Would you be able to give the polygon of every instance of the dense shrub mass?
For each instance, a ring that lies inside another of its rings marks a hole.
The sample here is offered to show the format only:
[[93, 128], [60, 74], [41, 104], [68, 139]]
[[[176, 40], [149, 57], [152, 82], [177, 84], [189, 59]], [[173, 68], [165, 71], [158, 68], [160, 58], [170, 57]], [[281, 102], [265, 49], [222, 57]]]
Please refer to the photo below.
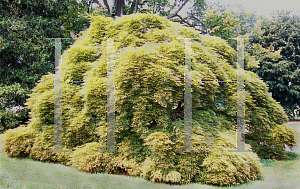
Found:
[[[17, 129], [7, 132], [6, 152], [23, 142], [32, 148], [19, 147], [14, 154], [25, 153], [40, 161], [59, 161], [87, 172], [126, 173], [153, 181], [174, 184], [186, 184], [192, 182], [198, 182], [217, 185], [236, 185], [256, 179], [261, 175], [261, 165], [257, 154], [265, 149], [253, 148], [255, 152], [245, 152], [233, 153], [226, 151], [236, 149], [235, 133], [236, 119], [236, 83], [209, 83], [193, 82], [192, 87], [192, 143], [193, 149], [200, 152], [183, 152], [184, 146], [184, 94], [185, 48], [183, 38], [193, 38], [191, 55], [193, 80], [236, 80], [236, 52], [221, 38], [200, 35], [194, 30], [169, 21], [165, 18], [156, 15], [138, 14], [115, 19], [100, 16], [94, 17], [90, 28], [84, 32], [75, 44], [63, 54], [62, 75], [64, 81], [85, 80], [85, 82], [77, 84], [63, 83], [62, 94], [62, 122], [63, 148], [75, 150], [69, 153], [45, 152], [53, 147], [54, 103], [53, 74], [43, 76], [26, 103], [31, 111], [30, 123], [19, 134]], [[295, 139], [291, 131], [286, 127], [287, 117], [282, 108], [268, 94], [266, 85], [254, 73], [246, 71], [246, 124], [248, 132], [246, 138], [252, 142], [261, 141], [271, 145], [295, 144]], [[107, 42], [104, 38], [115, 38], [115, 108], [116, 126], [115, 130], [116, 148], [123, 152], [98, 152], [105, 149], [106, 139], [107, 83]], [[20, 138], [28, 140], [15, 141], [13, 133]], [[284, 155], [283, 151], [276, 151], [277, 155]], [[251, 146], [247, 144], [245, 149], [252, 150]], [[268, 155], [273, 155], [274, 151], [268, 151]], [[28, 135], [34, 131], [35, 135]], [[27, 141], [32, 137], [32, 142]]]
[[5, 139], [5, 145], [3, 149], [10, 157], [27, 157], [30, 153], [31, 149], [35, 142], [36, 132], [32, 129], [28, 127], [25, 127], [21, 126], [14, 129], [10, 129], [5, 132], [5, 136], [4, 141]]
[[24, 104], [26, 100], [26, 95], [28, 95], [30, 91], [28, 90], [23, 89], [20, 84], [16, 83], [15, 84], [9, 85], [0, 85], [0, 131], [11, 129], [18, 127], [19, 125], [28, 121], [28, 113], [30, 111], [19, 104]]

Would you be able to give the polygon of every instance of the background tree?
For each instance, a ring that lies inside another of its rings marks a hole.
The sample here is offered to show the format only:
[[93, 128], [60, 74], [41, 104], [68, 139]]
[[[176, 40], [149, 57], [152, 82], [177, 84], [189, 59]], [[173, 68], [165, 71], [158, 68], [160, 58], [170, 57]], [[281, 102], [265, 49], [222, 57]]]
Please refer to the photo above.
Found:
[[235, 12], [236, 11], [228, 11], [224, 6], [218, 5], [213, 5], [215, 6], [208, 7], [205, 12], [201, 24], [201, 34], [207, 34], [220, 37], [223, 39], [227, 40], [230, 45], [234, 48], [236, 48], [236, 40], [232, 40], [232, 38], [239, 37], [245, 37], [249, 36], [252, 32], [256, 24], [257, 20], [261, 18], [261, 16], [258, 16], [253, 13], [247, 13], [244, 9], [240, 8], [240, 10]]
[[[137, 8], [137, 12], [142, 13], [148, 13], [157, 14], [161, 16], [166, 16], [170, 21], [177, 22], [188, 25], [189, 27], [193, 27], [197, 25], [200, 20], [202, 20], [198, 17], [202, 15], [207, 6], [204, 0], [194, 0], [193, 10], [189, 12], [187, 17], [183, 18], [178, 14], [181, 9], [185, 6], [187, 2], [192, 0], [176, 0], [172, 6], [169, 1], [165, 0], [127, 0], [128, 5], [125, 4], [125, 0], [115, 0], [112, 8], [108, 6], [107, 0], [103, 0], [103, 2], [106, 7], [106, 11], [107, 15], [113, 17], [117, 16], [121, 16], [122, 11], [122, 15], [126, 15], [133, 14]], [[148, 5], [148, 9], [142, 9], [144, 5]], [[190, 23], [189, 20], [194, 20], [194, 23]], [[167, 7], [170, 10], [166, 11]], [[138, 3], [138, 5], [135, 4]], [[140, 8], [137, 7], [140, 6]]]
[[294, 119], [294, 110], [297, 104], [300, 105], [300, 49], [299, 45], [300, 37], [300, 20], [299, 16], [289, 16], [289, 12], [278, 12], [273, 15], [272, 19], [263, 19], [260, 25], [250, 37], [250, 42], [248, 48], [249, 53], [255, 56], [260, 62], [260, 68], [248, 68], [259, 75], [268, 85], [273, 98], [280, 103], [288, 114], [290, 119]]
[[[69, 38], [73, 32], [77, 33], [88, 26], [88, 19], [79, 14], [86, 10], [86, 6], [75, 1], [55, 0], [43, 1], [37, 0], [29, 1], [21, 0], [19, 1], [5, 0], [0, 2], [0, 70], [1, 102], [0, 115], [1, 119], [0, 126], [0, 130], [14, 127], [28, 120], [28, 109], [18, 109], [19, 112], [12, 112], [14, 107], [23, 107], [26, 98], [42, 75], [50, 73], [54, 73], [54, 66], [55, 56], [54, 41], [45, 38]], [[62, 52], [75, 41], [73, 40], [62, 40]], [[21, 113], [24, 116], [16, 116]]]

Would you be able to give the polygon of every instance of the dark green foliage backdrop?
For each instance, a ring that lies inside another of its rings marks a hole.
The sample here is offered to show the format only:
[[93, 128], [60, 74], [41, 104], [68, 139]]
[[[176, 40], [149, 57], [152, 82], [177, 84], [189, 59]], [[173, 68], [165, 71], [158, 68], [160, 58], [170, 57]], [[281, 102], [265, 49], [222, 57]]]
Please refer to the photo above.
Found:
[[290, 119], [294, 118], [293, 112], [296, 104], [300, 105], [300, 46], [300, 16], [289, 16], [289, 12], [278, 12], [271, 20], [264, 19], [261, 24], [260, 28], [256, 29], [250, 39], [250, 46], [247, 48], [251, 55], [255, 55], [256, 59], [260, 61], [260, 68], [250, 68], [248, 69], [258, 74], [269, 86], [269, 91], [272, 92], [272, 97], [282, 105], [287, 113]]
[[2, 102], [1, 100], [0, 117], [1, 117], [0, 126], [0, 130], [4, 129], [13, 128], [20, 124], [25, 123], [28, 119], [27, 108], [23, 109], [21, 118], [14, 112], [6, 109], [21, 106], [23, 107], [27, 97], [23, 94], [29, 94], [41, 76], [49, 73], [54, 73], [55, 51], [54, 39], [46, 39], [49, 38], [70, 38], [67, 40], [62, 40], [62, 52], [75, 42], [70, 37], [70, 32], [77, 34], [81, 31], [89, 26], [88, 19], [83, 16], [83, 12], [88, 8], [82, 3], [78, 3], [72, 0], [54, 0], [42, 1], [38, 0], [28, 1], [24, 0], [16, 1], [5, 0], [0, 2], [0, 85], [3, 86], [0, 90]]

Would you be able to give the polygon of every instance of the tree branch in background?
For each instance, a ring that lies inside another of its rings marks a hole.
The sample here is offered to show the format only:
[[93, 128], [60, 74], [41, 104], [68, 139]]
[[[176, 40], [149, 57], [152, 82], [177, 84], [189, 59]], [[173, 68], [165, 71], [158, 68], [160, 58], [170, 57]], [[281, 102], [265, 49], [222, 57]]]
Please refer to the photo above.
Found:
[[191, 14], [191, 18], [193, 18], [197, 20], [198, 21], [202, 21], [200, 19], [192, 15]]
[[110, 8], [108, 4], [107, 0], [103, 0], [103, 2], [107, 9], [107, 14], [110, 15], [111, 13], [110, 12]]
[[178, 14], [173, 17], [177, 17], [176, 16], [180, 18], [180, 20], [169, 20], [175, 22], [180, 22], [180, 23], [184, 22], [187, 18], [190, 18], [188, 16], [184, 18], [183, 18], [179, 15]]
[[178, 16], [178, 13], [185, 5], [189, 0], [186, 0], [177, 11], [173, 14], [168, 16], [167, 18], [169, 19], [175, 17], [177, 14]]

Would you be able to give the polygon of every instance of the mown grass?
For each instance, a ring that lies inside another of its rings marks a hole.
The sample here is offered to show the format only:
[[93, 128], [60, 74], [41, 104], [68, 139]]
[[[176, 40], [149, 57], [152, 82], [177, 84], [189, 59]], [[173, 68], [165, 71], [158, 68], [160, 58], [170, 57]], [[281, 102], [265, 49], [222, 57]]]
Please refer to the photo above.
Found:
[[[295, 189], [299, 188], [300, 178], [300, 153], [287, 152], [289, 158], [284, 160], [278, 160], [262, 159], [263, 167], [263, 180], [258, 180], [237, 186], [226, 187], [222, 187], [199, 184], [194, 183], [182, 186], [172, 186], [165, 184], [161, 184], [153, 183], [142, 178], [96, 173], [98, 174], [92, 174], [79, 171], [75, 168], [58, 164], [38, 162], [29, 158], [14, 158], [0, 157], [0, 188], [32, 188], [67, 189], [74, 188], [78, 189], [91, 188], [95, 188], [99, 189], [106, 188], [122, 188], [126, 189], [133, 188], [155, 188], [159, 189], [172, 188], [188, 189], [195, 188], [207, 189], [214, 188], [254, 189], [262, 189], [266, 188], [271, 189]], [[300, 123], [296, 126], [300, 127]]]

